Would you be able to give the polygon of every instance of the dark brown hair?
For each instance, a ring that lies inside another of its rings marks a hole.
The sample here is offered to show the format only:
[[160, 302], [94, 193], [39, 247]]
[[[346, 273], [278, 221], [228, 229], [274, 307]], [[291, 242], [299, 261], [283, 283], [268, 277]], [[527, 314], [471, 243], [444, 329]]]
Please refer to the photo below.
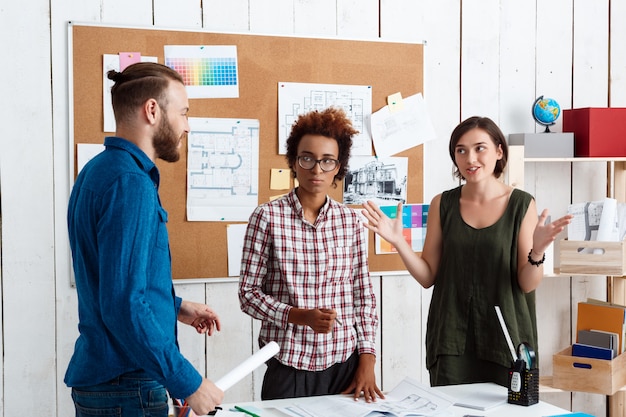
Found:
[[352, 143], [352, 136], [360, 132], [353, 128], [351, 120], [347, 118], [346, 114], [343, 109], [336, 107], [330, 107], [321, 111], [316, 110], [300, 115], [294, 123], [290, 134], [287, 140], [286, 160], [295, 178], [295, 165], [297, 161], [298, 146], [303, 136], [307, 134], [319, 135], [335, 139], [338, 145], [338, 160], [340, 164], [340, 168], [334, 178], [333, 183], [336, 187], [336, 181], [343, 179], [348, 169], [348, 162], [350, 158]]
[[456, 178], [464, 179], [456, 164], [455, 157], [455, 149], [461, 137], [470, 130], [478, 128], [486, 132], [490, 137], [496, 147], [500, 146], [502, 150], [502, 158], [496, 162], [494, 170], [494, 175], [497, 179], [501, 176], [506, 166], [508, 158], [508, 147], [503, 133], [496, 123], [486, 117], [473, 116], [460, 123], [452, 132], [449, 144], [449, 154], [455, 166], [455, 170], [454, 174]]
[[162, 64], [147, 62], [140, 62], [128, 66], [121, 72], [113, 70], [108, 71], [107, 77], [115, 83], [111, 89], [112, 105], [116, 121], [121, 121], [128, 120], [137, 108], [145, 103], [149, 99], [154, 98], [163, 110], [167, 110], [167, 102], [166, 91], [170, 81], [177, 81], [182, 84], [183, 80], [179, 73], [172, 69]]

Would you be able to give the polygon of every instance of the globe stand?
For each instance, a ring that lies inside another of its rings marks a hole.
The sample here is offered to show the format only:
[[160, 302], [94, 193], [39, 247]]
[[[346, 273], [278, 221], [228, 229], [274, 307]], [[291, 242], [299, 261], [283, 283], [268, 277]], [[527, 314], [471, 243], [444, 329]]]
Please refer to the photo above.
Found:
[[545, 127], [544, 133], [552, 133], [548, 127], [554, 125], [560, 114], [560, 106], [556, 101], [550, 98], [544, 98], [543, 94], [534, 101], [531, 111], [532, 116], [537, 123]]

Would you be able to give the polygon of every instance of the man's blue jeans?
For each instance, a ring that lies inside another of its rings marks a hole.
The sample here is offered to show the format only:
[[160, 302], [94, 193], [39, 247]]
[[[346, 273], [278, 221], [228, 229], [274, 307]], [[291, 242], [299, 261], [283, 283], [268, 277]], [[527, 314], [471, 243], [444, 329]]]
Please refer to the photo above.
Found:
[[74, 402], [76, 411], [76, 417], [91, 417], [95, 416], [104, 417], [114, 416], [119, 417], [168, 417], [168, 399], [166, 389], [160, 384], [148, 377], [142, 371], [123, 374], [105, 383], [88, 387], [72, 388], [72, 398]]

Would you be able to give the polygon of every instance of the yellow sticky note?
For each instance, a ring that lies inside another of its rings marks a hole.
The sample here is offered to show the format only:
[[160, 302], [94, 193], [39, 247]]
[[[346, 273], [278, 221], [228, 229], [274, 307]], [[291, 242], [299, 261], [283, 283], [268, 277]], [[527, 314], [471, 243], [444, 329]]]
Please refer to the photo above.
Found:
[[271, 169], [270, 188], [272, 190], [283, 190], [290, 189], [290, 178], [291, 178], [289, 169]]
[[400, 92], [398, 92], [388, 96], [387, 99], [388, 107], [390, 112], [393, 112], [404, 109], [402, 96]]

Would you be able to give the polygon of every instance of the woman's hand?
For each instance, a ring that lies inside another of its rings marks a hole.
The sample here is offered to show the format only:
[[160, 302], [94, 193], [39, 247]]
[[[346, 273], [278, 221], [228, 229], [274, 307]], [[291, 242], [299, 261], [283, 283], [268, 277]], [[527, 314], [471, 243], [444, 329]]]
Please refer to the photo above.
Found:
[[395, 219], [391, 219], [384, 213], [380, 209], [377, 205], [370, 201], [366, 201], [363, 205], [362, 213], [368, 222], [363, 224], [365, 227], [378, 234], [393, 245], [396, 246], [397, 242], [404, 239], [402, 235], [403, 226], [402, 221], [402, 203], [398, 203], [397, 210], [398, 214]]
[[548, 224], [545, 224], [548, 214], [548, 209], [543, 209], [533, 233], [533, 245], [532, 250], [538, 258], [541, 258], [548, 247], [556, 238], [559, 233], [565, 229], [571, 222], [573, 215], [568, 214]]

